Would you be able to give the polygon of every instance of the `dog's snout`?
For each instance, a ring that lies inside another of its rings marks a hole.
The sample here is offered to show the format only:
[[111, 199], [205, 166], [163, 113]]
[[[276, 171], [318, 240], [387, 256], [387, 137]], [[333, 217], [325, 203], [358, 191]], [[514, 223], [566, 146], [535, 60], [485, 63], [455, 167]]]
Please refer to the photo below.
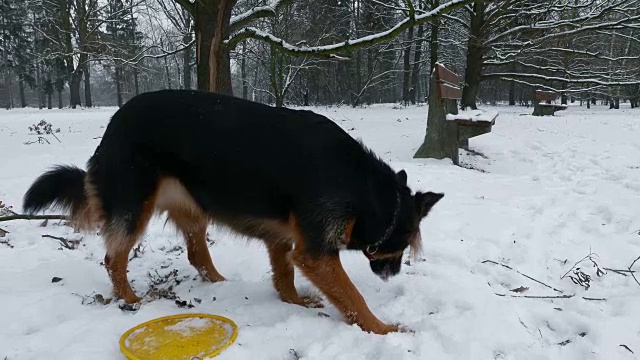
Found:
[[371, 270], [383, 280], [387, 282], [389, 278], [398, 274], [400, 270], [401, 266], [402, 256], [392, 257], [371, 260], [370, 263]]

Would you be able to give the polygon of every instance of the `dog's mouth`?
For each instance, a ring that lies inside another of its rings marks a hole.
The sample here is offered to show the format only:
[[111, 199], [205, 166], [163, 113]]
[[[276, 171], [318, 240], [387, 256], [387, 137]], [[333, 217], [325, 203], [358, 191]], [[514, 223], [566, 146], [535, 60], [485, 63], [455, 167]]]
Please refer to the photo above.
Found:
[[402, 262], [402, 255], [398, 256], [375, 259], [370, 259], [370, 266], [371, 270], [383, 280], [388, 281], [390, 277], [394, 276], [398, 274], [400, 270]]

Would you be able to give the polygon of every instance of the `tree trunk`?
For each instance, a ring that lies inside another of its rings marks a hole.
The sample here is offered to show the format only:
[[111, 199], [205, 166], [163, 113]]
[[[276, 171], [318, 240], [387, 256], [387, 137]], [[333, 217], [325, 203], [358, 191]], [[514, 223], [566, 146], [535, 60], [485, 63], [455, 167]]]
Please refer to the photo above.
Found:
[[62, 90], [59, 90], [57, 91], [58, 95], [58, 107], [59, 109], [63, 109], [63, 103]]
[[427, 158], [442, 159], [451, 157], [454, 164], [458, 165], [458, 153], [457, 128], [454, 122], [446, 120], [446, 114], [449, 113], [457, 114], [457, 109], [454, 100], [441, 101], [437, 97], [435, 77], [435, 72], [432, 72], [430, 80], [429, 105], [428, 109], [427, 128], [423, 143], [415, 153], [414, 158]]
[[484, 40], [484, 13], [487, 5], [483, 2], [477, 2], [473, 4], [473, 13], [471, 19], [467, 52], [467, 58], [465, 72], [465, 85], [463, 89], [461, 104], [462, 109], [468, 107], [472, 109], [477, 109], [476, 103], [476, 99], [480, 84], [483, 70]]
[[166, 85], [168, 89], [172, 89], [171, 74], [168, 63], [167, 57], [164, 57], [163, 59], [165, 71], [166, 81]]
[[27, 106], [25, 95], [24, 82], [24, 81], [20, 75], [19, 82], [19, 92], [21, 107], [24, 108]]
[[[367, 78], [370, 79], [375, 75], [374, 72], [374, 59], [373, 54], [374, 50], [368, 47], [367, 52]], [[365, 101], [367, 105], [370, 105], [373, 101], [374, 94], [375, 88], [368, 88], [364, 90], [365, 94]]]
[[[184, 50], [183, 55], [183, 79], [184, 89], [192, 89], [191, 80], [191, 67], [192, 55], [191, 51], [192, 47], [191, 45]], [[183, 43], [187, 44], [192, 41], [192, 36], [191, 32], [187, 32], [183, 38]]]
[[413, 38], [414, 29], [412, 26], [408, 29], [406, 43], [403, 58], [404, 56], [403, 73], [403, 104], [408, 105], [409, 101], [410, 93], [409, 95], [410, 87], [410, 73], [411, 67], [410, 58], [410, 54]]
[[[434, 74], [436, 64], [438, 60], [439, 40], [439, 27], [440, 23], [438, 18], [433, 20], [431, 26], [431, 30], [429, 43], [430, 53], [430, 77]], [[432, 9], [435, 9], [439, 4], [439, 0], [434, 0], [433, 2]], [[431, 83], [430, 81], [428, 96], [429, 100], [431, 99]]]
[[80, 68], [71, 73], [69, 84], [70, 96], [70, 102], [71, 108], [75, 109], [77, 106], [81, 106], [80, 91], [80, 86], [82, 77]]
[[117, 105], [118, 107], [122, 107], [123, 103], [122, 97], [121, 78], [121, 70], [120, 66], [116, 65], [115, 68], [114, 79], [116, 87], [117, 101]]
[[[130, 18], [132, 26], [131, 31], [131, 41], [135, 43], [136, 42], [136, 22], [134, 16], [134, 10], [133, 5], [130, 9]], [[137, 96], [139, 93], [139, 77], [137, 64], [133, 64], [134, 84], [134, 96]], [[185, 50], [188, 52], [190, 49]]]
[[249, 98], [248, 97], [248, 81], [247, 77], [246, 60], [246, 41], [243, 41], [242, 46], [241, 70], [242, 92], [242, 97], [245, 99]]
[[7, 73], [8, 73], [8, 69], [4, 69], [2, 72], [3, 76], [3, 80], [0, 84], [0, 105], [4, 108], [8, 110], [10, 109], [10, 94], [8, 78]]
[[228, 48], [222, 43], [229, 35], [229, 27], [232, 9], [235, 4], [236, 0], [196, 0], [195, 4], [194, 21], [196, 36], [196, 55], [198, 87], [201, 90], [232, 95], [230, 56]]
[[[515, 81], [511, 80], [510, 82], [509, 80], [509, 105], [511, 106], [515, 106], [516, 102], [515, 95], [516, 85]], [[511, 68], [511, 72], [515, 73], [517, 69], [516, 68], [515, 64], [514, 64], [509, 68]]]
[[139, 77], [137, 65], [134, 65], [133, 67], [134, 79], [134, 95], [138, 95], [140, 93], [139, 90]]
[[414, 61], [411, 78], [410, 99], [411, 103], [415, 105], [416, 101], [418, 92], [418, 81], [420, 69], [420, 64], [422, 52], [422, 46], [424, 34], [424, 26], [420, 25], [418, 29], [417, 38], [415, 42]]
[[85, 106], [88, 107], [92, 107], [91, 83], [90, 78], [90, 68], [89, 64], [88, 59], [86, 59], [83, 65], [83, 70], [85, 101]]
[[509, 81], [509, 105], [513, 106], [516, 104], [515, 93], [515, 81]]
[[51, 92], [47, 92], [46, 97], [47, 95], [47, 109], [52, 109], [52, 94]]

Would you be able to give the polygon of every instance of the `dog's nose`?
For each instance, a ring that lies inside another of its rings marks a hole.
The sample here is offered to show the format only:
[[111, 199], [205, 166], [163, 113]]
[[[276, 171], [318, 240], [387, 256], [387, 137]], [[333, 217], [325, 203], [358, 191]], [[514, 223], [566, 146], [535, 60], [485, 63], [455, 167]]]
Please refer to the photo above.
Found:
[[377, 274], [383, 281], [387, 282], [391, 276], [393, 274], [389, 265], [387, 265]]

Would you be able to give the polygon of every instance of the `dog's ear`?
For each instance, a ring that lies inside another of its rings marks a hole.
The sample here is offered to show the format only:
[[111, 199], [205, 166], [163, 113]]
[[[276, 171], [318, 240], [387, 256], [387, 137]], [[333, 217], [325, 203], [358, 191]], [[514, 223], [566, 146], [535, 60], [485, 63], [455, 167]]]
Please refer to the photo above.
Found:
[[405, 170], [400, 170], [397, 174], [398, 179], [402, 186], [403, 185], [407, 185], [407, 174]]
[[431, 209], [438, 201], [444, 197], [444, 193], [440, 193], [428, 192], [427, 193], [417, 192], [414, 196], [415, 206], [420, 218], [424, 218], [428, 214]]

